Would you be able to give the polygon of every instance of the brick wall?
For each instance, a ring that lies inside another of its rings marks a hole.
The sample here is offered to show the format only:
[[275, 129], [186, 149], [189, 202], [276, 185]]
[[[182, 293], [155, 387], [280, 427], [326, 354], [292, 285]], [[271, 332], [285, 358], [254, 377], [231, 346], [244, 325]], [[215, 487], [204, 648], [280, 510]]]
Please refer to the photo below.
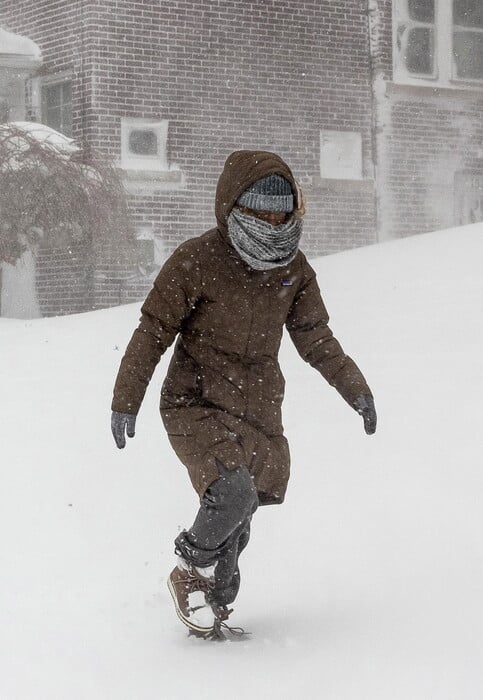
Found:
[[308, 192], [308, 210], [305, 218], [306, 222], [303, 244], [304, 251], [310, 256], [320, 255], [320, 245], [321, 231], [323, 235], [323, 252], [328, 254], [337, 252], [341, 250], [341, 238], [345, 241], [345, 248], [364, 246], [369, 242], [373, 242], [367, 232], [374, 231], [374, 185], [372, 180], [351, 181], [314, 178], [312, 186]]
[[[118, 160], [122, 116], [169, 119], [168, 158], [181, 176], [130, 191], [130, 212], [135, 225], [152, 230], [167, 256], [181, 241], [214, 225], [213, 203], [216, 182], [227, 153], [239, 148], [264, 148], [277, 151], [290, 163], [303, 188], [308, 203], [303, 247], [310, 256], [374, 242], [377, 225], [380, 240], [458, 224], [455, 212], [455, 181], [462, 172], [483, 175], [483, 159], [482, 90], [453, 90], [429, 86], [411, 87], [395, 84], [392, 72], [392, 0], [348, 0], [341, 2], [318, 0], [258, 0], [178, 0], [172, 3], [141, 0], [2, 0], [0, 17], [7, 27], [33, 38], [42, 47], [45, 73], [68, 70], [73, 73], [74, 136]], [[364, 181], [321, 180], [319, 176], [319, 130], [358, 131], [362, 136]], [[151, 280], [132, 266], [101, 255], [93, 287], [93, 305], [106, 305], [143, 295]], [[376, 165], [377, 193], [371, 180]]]
[[458, 173], [468, 171], [483, 175], [483, 161], [478, 156], [479, 147], [483, 140], [483, 124], [481, 118], [483, 110], [483, 96], [465, 91], [440, 89], [433, 91], [426, 89], [394, 86], [387, 92], [391, 117], [390, 126], [385, 133], [382, 167], [386, 176], [387, 188], [381, 191], [382, 222], [386, 235], [391, 238], [448, 228], [458, 224], [455, 182]]
[[52, 316], [78, 313], [92, 308], [92, 272], [90, 252], [90, 248], [82, 245], [71, 245], [68, 250], [53, 248], [48, 245], [42, 244], [36, 257], [36, 284], [39, 303], [42, 316]]
[[94, 245], [94, 257], [97, 261], [92, 274], [92, 308], [96, 309], [130, 303], [144, 299], [153, 282], [153, 276], [142, 272], [137, 262], [137, 256], [135, 248], [129, 251], [120, 251], [114, 242], [96, 241]]
[[371, 172], [370, 94], [365, 3], [351, 0], [342, 4], [331, 2], [200, 2], [184, 1], [152, 5], [148, 11], [144, 2], [101, 2], [93, 15], [101, 29], [98, 33], [99, 46], [95, 62], [103, 68], [97, 71], [95, 106], [100, 116], [92, 142], [115, 156], [119, 150], [121, 116], [161, 117], [170, 120], [169, 160], [183, 172], [185, 186], [139, 198], [139, 207], [165, 241], [168, 252], [183, 240], [214, 225], [213, 204], [216, 182], [227, 154], [237, 148], [264, 148], [279, 152], [290, 163], [305, 189], [308, 203], [307, 234], [309, 253], [322, 253], [374, 241], [373, 196], [364, 199], [364, 216], [348, 216], [347, 197], [324, 199], [324, 189], [315, 184], [319, 173], [319, 135], [321, 127], [362, 132], [366, 174]]
[[[90, 0], [65, 3], [58, 0], [3, 0], [1, 12], [9, 27], [34, 39], [43, 50], [45, 72], [72, 69], [74, 84], [74, 136], [105, 152], [110, 158], [119, 159], [121, 117], [163, 118], [169, 120], [168, 159], [182, 174], [181, 182], [149, 187], [143, 194], [133, 193], [129, 199], [134, 222], [151, 227], [155, 235], [162, 238], [166, 255], [184, 239], [203, 232], [214, 224], [213, 204], [216, 182], [226, 157], [233, 149], [259, 148], [277, 151], [288, 161], [302, 185], [307, 199], [306, 230], [302, 245], [311, 256], [375, 242], [375, 232], [371, 126], [372, 122], [367, 2], [360, 0], [331, 1], [325, 0], [178, 0], [174, 2], [147, 2], [143, 0]], [[369, 179], [361, 182], [320, 181], [320, 129], [361, 132], [364, 176]], [[98, 277], [105, 280], [106, 296], [100, 303], [112, 303], [115, 292], [108, 290], [110, 273], [106, 266]]]
[[437, 84], [413, 86], [399, 84], [393, 81], [392, 28], [392, 3], [388, 0], [372, 0], [372, 28], [375, 119], [377, 138], [376, 160], [377, 167], [378, 230], [380, 240], [393, 238], [451, 227], [460, 223], [457, 213], [457, 194], [455, 183], [459, 173], [468, 171], [483, 176], [483, 160], [480, 155], [483, 141], [483, 91], [480, 87], [467, 85], [466, 89], [444, 88]]

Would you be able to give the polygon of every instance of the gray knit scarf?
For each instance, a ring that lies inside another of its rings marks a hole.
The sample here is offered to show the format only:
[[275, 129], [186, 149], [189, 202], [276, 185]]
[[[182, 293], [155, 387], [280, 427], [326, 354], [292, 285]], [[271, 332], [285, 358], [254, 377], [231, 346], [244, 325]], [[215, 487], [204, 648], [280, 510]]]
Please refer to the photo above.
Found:
[[237, 209], [233, 209], [228, 218], [228, 233], [232, 244], [243, 260], [252, 268], [256, 270], [267, 270], [288, 265], [296, 257], [299, 242], [302, 232], [302, 219], [296, 215], [292, 216], [286, 223], [276, 226], [250, 215], [244, 213]]

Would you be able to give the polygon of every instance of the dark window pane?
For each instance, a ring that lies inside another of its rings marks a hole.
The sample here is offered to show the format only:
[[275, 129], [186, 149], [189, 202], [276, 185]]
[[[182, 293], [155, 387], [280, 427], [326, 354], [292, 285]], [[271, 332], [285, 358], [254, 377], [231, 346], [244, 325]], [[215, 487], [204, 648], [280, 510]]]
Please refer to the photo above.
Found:
[[140, 266], [144, 268], [148, 268], [153, 265], [154, 259], [154, 240], [137, 240], [136, 244], [137, 250], [137, 261]]
[[68, 136], [72, 136], [72, 114], [71, 85], [70, 80], [66, 82], [52, 85], [47, 85], [42, 87], [42, 122]]
[[71, 103], [67, 103], [63, 105], [62, 111], [61, 122], [61, 126], [60, 131], [67, 136], [72, 137], [72, 108]]
[[62, 112], [60, 107], [52, 106], [54, 107], [47, 107], [47, 110], [44, 112], [42, 120], [46, 125], [60, 132], [62, 128]]
[[426, 75], [432, 75], [434, 71], [433, 67], [434, 63], [434, 46], [433, 29], [422, 27], [414, 27], [409, 30], [405, 60], [407, 70], [412, 73]]
[[454, 0], [453, 5], [453, 24], [468, 27], [483, 28], [483, 0]]
[[62, 84], [62, 101], [65, 105], [65, 103], [70, 103], [72, 99], [71, 93], [72, 93], [71, 87], [71, 83], [69, 82], [65, 82], [67, 83]]
[[62, 84], [62, 121], [61, 132], [68, 136], [72, 136], [72, 86], [70, 81]]
[[157, 155], [158, 151], [158, 142], [156, 132], [152, 130], [144, 129], [132, 129], [129, 134], [129, 149], [131, 153], [138, 155]]
[[43, 98], [48, 106], [56, 106], [61, 104], [61, 91], [59, 85], [54, 85], [50, 86], [42, 87], [42, 92]]
[[434, 23], [435, 15], [435, 4], [434, 0], [408, 0], [408, 10], [410, 18], [416, 21], [430, 23]]
[[453, 48], [455, 64], [456, 64], [457, 77], [469, 79], [478, 79], [483, 80], [483, 33], [466, 31], [454, 32], [454, 41]]

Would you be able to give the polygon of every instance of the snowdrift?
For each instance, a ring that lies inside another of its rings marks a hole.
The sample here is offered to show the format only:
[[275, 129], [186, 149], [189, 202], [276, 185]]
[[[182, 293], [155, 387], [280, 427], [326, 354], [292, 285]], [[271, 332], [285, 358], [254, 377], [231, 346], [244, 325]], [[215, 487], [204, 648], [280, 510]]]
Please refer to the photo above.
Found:
[[121, 356], [139, 315], [139, 304], [70, 317], [31, 321], [0, 319], [1, 426], [0, 557], [0, 699], [5, 700], [168, 700], [234, 698], [369, 700], [480, 700], [483, 695], [483, 546], [482, 395], [483, 224], [479, 224], [337, 254], [314, 262], [335, 335], [362, 368], [375, 394], [380, 423], [375, 437], [365, 436], [361, 418], [300, 358], [286, 338], [280, 360], [287, 380], [284, 422], [292, 450], [292, 477], [285, 505], [260, 509], [254, 518], [252, 542], [241, 558], [243, 584], [232, 620], [252, 633], [245, 642], [209, 643], [187, 637], [174, 612], [165, 581], [174, 563], [172, 539], [193, 519], [197, 504], [186, 475], [168, 446], [157, 411], [158, 392], [169, 357], [162, 358], [137, 421], [137, 434], [124, 451], [115, 450], [109, 427], [111, 389]]

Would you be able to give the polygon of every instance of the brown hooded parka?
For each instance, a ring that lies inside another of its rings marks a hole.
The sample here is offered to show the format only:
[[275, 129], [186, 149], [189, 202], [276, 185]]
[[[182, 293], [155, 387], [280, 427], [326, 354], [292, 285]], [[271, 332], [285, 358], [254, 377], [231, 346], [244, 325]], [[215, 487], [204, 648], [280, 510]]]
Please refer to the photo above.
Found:
[[287, 267], [259, 271], [253, 270], [242, 260], [230, 243], [227, 231], [227, 217], [242, 192], [255, 181], [271, 174], [280, 174], [290, 181], [300, 210], [301, 196], [290, 169], [276, 154], [260, 151], [237, 151], [228, 158], [218, 183], [215, 206], [217, 227], [182, 244], [163, 266], [143, 306], [141, 319], [122, 360], [114, 390], [113, 411], [137, 414], [154, 369], [161, 356], [178, 336], [161, 395], [161, 415], [173, 448], [188, 470], [193, 485], [201, 498], [209, 484], [219, 477], [216, 460], [221, 461], [229, 470], [245, 463], [252, 475], [262, 503], [279, 503], [283, 501], [289, 476], [290, 456], [281, 421], [281, 407], [284, 391], [284, 380], [277, 360], [284, 324], [300, 355], [324, 376], [350, 404], [360, 395], [372, 395], [356, 364], [344, 352], [328, 326], [328, 315], [320, 295], [314, 272], [301, 251]]

